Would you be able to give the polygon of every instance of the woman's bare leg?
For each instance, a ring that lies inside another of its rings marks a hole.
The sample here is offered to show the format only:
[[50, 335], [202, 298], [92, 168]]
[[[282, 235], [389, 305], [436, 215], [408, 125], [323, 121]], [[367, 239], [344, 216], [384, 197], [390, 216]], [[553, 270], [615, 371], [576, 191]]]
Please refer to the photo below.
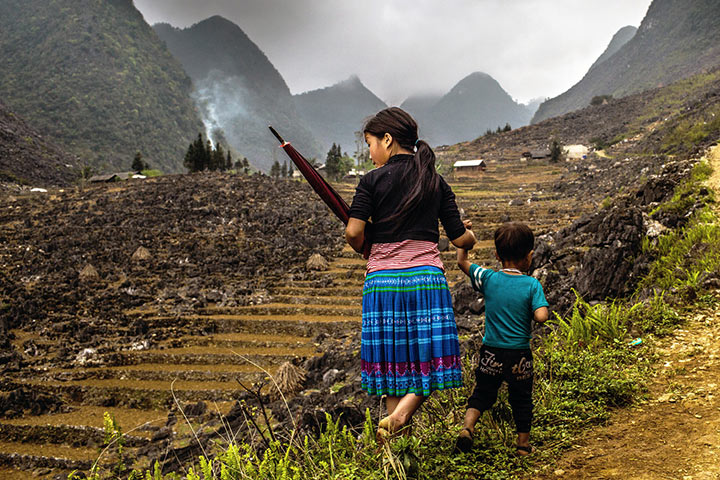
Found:
[[[383, 426], [393, 432], [408, 424], [414, 414], [423, 403], [427, 397], [413, 394], [408, 394], [402, 397], [387, 397], [389, 401], [392, 398], [387, 404], [389, 423]], [[392, 403], [394, 405], [391, 410]]]
[[392, 414], [395, 410], [402, 397], [386, 396], [386, 408], [387, 414], [388, 416]]

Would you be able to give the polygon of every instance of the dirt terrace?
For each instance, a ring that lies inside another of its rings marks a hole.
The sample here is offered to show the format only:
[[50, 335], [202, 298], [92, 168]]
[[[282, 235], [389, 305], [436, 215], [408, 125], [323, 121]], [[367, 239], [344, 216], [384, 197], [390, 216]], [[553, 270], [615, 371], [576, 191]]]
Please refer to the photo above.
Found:
[[[364, 261], [342, 243], [340, 224], [308, 192], [307, 185], [214, 175], [206, 177], [191, 175], [138, 183], [95, 187], [84, 191], [57, 191], [0, 200], [2, 245], [0, 263], [5, 273], [2, 294], [4, 319], [10, 330], [1, 386], [4, 412], [0, 412], [0, 464], [45, 476], [88, 466], [97, 457], [103, 410], [111, 412], [125, 432], [137, 437], [129, 451], [159, 452], [152, 447], [160, 444], [165, 452], [188, 445], [189, 424], [176, 420], [177, 406], [194, 408], [198, 401], [208, 406], [190, 420], [195, 429], [232, 409], [241, 392], [237, 380], [249, 385], [262, 380], [286, 361], [309, 366], [324, 353], [318, 348], [325, 336], [357, 345]], [[579, 197], [568, 187], [579, 181], [588, 165], [516, 161], [492, 162], [482, 177], [451, 180], [465, 215], [473, 221], [481, 244], [471, 253], [476, 262], [495, 265], [491, 237], [495, 226], [510, 219], [528, 222], [538, 235], [556, 231], [597, 206], [606, 190]], [[314, 385], [310, 391], [327, 397], [343, 385], [358, 381], [350, 371], [340, 373], [331, 384]], [[312, 253], [320, 253], [331, 261], [326, 271], [310, 272], [303, 265]], [[442, 253], [451, 285], [461, 280], [452, 248]], [[146, 245], [153, 258], [142, 263], [130, 259], [139, 245]], [[79, 271], [90, 263], [98, 274], [88, 282], [79, 280]], [[354, 186], [347, 184], [338, 187], [349, 202]], [[279, 207], [272, 197], [289, 199]]]

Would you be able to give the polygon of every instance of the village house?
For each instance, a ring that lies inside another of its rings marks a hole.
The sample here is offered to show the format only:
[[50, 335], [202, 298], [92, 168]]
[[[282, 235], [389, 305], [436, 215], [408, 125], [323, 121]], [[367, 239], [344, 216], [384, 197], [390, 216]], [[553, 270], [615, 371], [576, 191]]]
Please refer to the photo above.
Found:
[[476, 159], [474, 160], [468, 160], [456, 161], [453, 165], [453, 175], [473, 175], [482, 173], [487, 167], [486, 162], [482, 159]]

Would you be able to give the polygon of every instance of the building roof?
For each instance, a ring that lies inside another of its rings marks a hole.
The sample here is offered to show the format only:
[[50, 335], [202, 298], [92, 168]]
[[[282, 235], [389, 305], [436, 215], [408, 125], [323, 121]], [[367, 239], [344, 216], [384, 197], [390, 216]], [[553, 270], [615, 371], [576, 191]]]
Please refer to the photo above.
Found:
[[115, 180], [117, 176], [117, 174], [107, 174], [103, 175], [97, 175], [90, 177], [88, 181], [93, 183], [98, 182], [109, 182]]
[[485, 165], [485, 161], [482, 159], [478, 159], [474, 160], [467, 160], [457, 161], [453, 164], [453, 168], [470, 167], [475, 167]]
[[546, 149], [542, 150], [535, 150], [531, 151], [531, 154], [532, 158], [541, 158], [548, 157], [552, 154], [551, 153], [549, 149]]

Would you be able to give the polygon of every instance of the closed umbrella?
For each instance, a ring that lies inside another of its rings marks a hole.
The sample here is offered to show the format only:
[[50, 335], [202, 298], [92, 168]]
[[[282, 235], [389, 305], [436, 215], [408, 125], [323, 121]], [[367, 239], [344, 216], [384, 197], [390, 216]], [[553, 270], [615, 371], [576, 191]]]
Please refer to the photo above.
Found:
[[[270, 130], [280, 143], [282, 147], [304, 177], [320, 197], [343, 223], [347, 225], [349, 218], [349, 207], [345, 201], [335, 190], [317, 171], [290, 143], [285, 141], [272, 126], [268, 126]], [[363, 257], [368, 258], [370, 250], [370, 243], [366, 241], [363, 250]]]

